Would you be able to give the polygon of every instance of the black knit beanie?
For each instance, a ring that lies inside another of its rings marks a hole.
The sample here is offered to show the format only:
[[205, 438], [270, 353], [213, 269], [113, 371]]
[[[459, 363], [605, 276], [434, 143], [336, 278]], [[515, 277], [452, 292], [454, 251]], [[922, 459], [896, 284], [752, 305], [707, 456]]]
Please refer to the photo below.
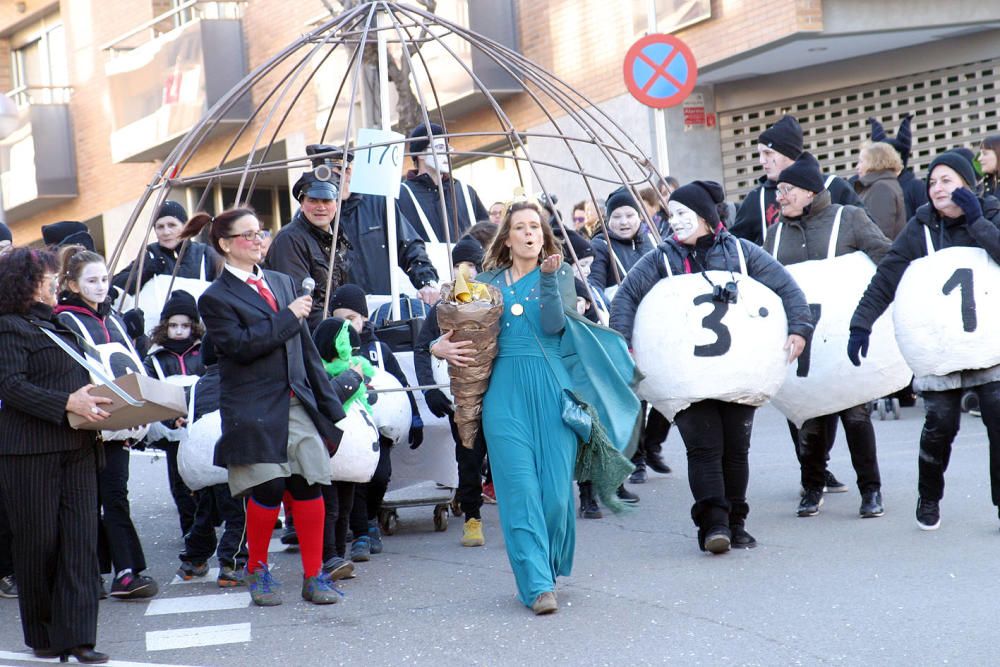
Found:
[[166, 321], [171, 317], [175, 315], [186, 315], [194, 322], [200, 322], [199, 313], [195, 299], [191, 294], [183, 290], [174, 290], [170, 295], [161, 312], [161, 321]]
[[43, 225], [41, 230], [44, 243], [48, 246], [57, 246], [62, 245], [67, 237], [81, 233], [88, 233], [88, 228], [84, 223], [77, 221], [61, 221], [47, 225]]
[[777, 183], [785, 183], [796, 186], [814, 193], [822, 192], [825, 188], [824, 179], [817, 160], [809, 152], [803, 152], [794, 163], [782, 171], [777, 179]]
[[[408, 137], [408, 152], [413, 156], [425, 153], [430, 145], [427, 128], [424, 124], [420, 124], [411, 131]], [[445, 128], [432, 122], [430, 125], [431, 132], [435, 138], [447, 138], [443, 136], [446, 132]]]
[[323, 360], [329, 362], [337, 358], [338, 354], [336, 348], [336, 340], [343, 326], [350, 326], [345, 319], [338, 317], [330, 317], [323, 320], [317, 327], [313, 334], [313, 340], [320, 355]]
[[368, 318], [369, 312], [365, 293], [359, 285], [351, 284], [346, 284], [337, 288], [332, 297], [330, 303], [329, 308], [331, 312], [339, 308], [344, 308], [352, 310]]
[[975, 188], [977, 181], [975, 171], [971, 161], [964, 155], [956, 150], [950, 150], [936, 156], [927, 170], [927, 181], [929, 190], [929, 180], [932, 175], [935, 168], [940, 165], [945, 165], [955, 170], [965, 183], [965, 186], [971, 189]]
[[[585, 237], [577, 232], [571, 230], [567, 230], [567, 236], [577, 259], [583, 259], [595, 256], [591, 242]], [[567, 251], [566, 260], [571, 263], [575, 261], [574, 257]]]
[[477, 270], [481, 270], [484, 256], [484, 251], [482, 245], [475, 239], [471, 237], [463, 237], [452, 247], [451, 256], [452, 265], [456, 266], [461, 262], [471, 262], [476, 266]]
[[803, 133], [800, 125], [794, 117], [789, 115], [785, 115], [759, 135], [758, 142], [794, 160], [803, 152]]
[[174, 217], [182, 223], [185, 223], [188, 219], [188, 214], [181, 204], [172, 200], [166, 200], [160, 207], [156, 216], [156, 220], [165, 217]]
[[718, 182], [710, 181], [696, 180], [677, 189], [670, 196], [670, 201], [675, 201], [686, 206], [695, 212], [698, 216], [706, 221], [713, 229], [719, 225], [720, 221], [718, 207], [725, 199], [725, 193], [723, 188]]
[[606, 216], [610, 217], [615, 210], [624, 206], [630, 206], [638, 213], [643, 210], [634, 197], [628, 187], [622, 186], [613, 192], [607, 197], [606, 204]]

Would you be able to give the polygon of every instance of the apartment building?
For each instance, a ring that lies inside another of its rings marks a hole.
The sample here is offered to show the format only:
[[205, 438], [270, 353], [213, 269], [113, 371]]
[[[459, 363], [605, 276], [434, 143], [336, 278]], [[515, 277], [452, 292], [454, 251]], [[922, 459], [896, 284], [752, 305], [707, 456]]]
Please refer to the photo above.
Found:
[[[913, 164], [920, 170], [943, 147], [977, 144], [982, 135], [998, 130], [995, 81], [1000, 70], [1000, 6], [996, 2], [880, 0], [438, 0], [437, 13], [535, 61], [614, 119], [661, 170], [680, 179], [711, 178], [725, 182], [731, 197], [739, 200], [759, 174], [753, 150], [759, 132], [782, 113], [794, 113], [804, 125], [807, 145], [830, 171], [851, 172], [869, 115], [880, 118], [892, 132], [904, 113], [915, 113]], [[85, 221], [102, 249], [112, 249], [146, 187], [154, 181], [174, 147], [215, 103], [278, 53], [330, 19], [334, 0], [5, 0], [0, 3], [0, 90], [8, 91], [0, 109], [0, 191], [5, 218], [20, 244], [38, 241], [42, 224], [68, 219]], [[344, 50], [328, 59], [271, 126], [261, 112], [282, 80], [280, 67], [233, 104], [186, 167], [186, 173], [244, 163], [261, 149], [256, 139], [267, 124], [267, 160], [301, 157], [307, 144], [342, 136], [348, 110], [336, 107], [337, 87], [351, 63]], [[566, 109], [539, 107], [512, 76], [457, 39], [448, 57], [463, 66], [446, 69], [442, 53], [427, 52], [450, 132], [475, 132], [495, 116], [494, 99], [516, 128], [525, 131], [533, 159], [556, 161], [557, 149], [530, 136], [554, 132]], [[657, 113], [633, 100], [623, 82], [622, 61], [631, 43], [650, 31], [674, 33], [689, 45], [698, 63], [698, 85], [686, 104]], [[459, 176], [475, 185], [486, 202], [504, 198], [518, 177], [510, 161], [487, 156], [502, 153], [495, 138], [468, 136], [454, 142], [467, 154], [456, 162]], [[288, 189], [302, 168], [259, 173], [249, 200], [266, 226], [276, 229], [295, 210]], [[176, 188], [170, 196], [213, 212], [235, 202], [240, 178], [233, 176]], [[585, 195], [580, 180], [552, 172], [543, 184], [565, 203]], [[359, 118], [372, 117], [364, 102], [357, 102]], [[480, 85], [453, 72], [475, 72]], [[144, 242], [136, 236], [126, 255]]]

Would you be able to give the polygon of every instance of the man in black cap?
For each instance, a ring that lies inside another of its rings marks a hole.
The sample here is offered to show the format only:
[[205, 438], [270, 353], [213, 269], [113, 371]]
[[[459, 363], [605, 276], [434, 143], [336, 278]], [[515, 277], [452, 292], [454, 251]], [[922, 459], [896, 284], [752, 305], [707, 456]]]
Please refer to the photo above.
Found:
[[[489, 219], [489, 213], [473, 188], [452, 177], [448, 143], [445, 137], [446, 129], [431, 122], [429, 131], [424, 124], [419, 125], [409, 133], [408, 152], [416, 168], [409, 171], [403, 181], [399, 199], [399, 205], [407, 219], [412, 221], [423, 241], [433, 243], [446, 241], [445, 226], [448, 225], [450, 238], [453, 243], [477, 221]], [[442, 217], [439, 188], [443, 188], [447, 218]]]
[[[784, 115], [760, 135], [757, 146], [759, 161], [765, 172], [758, 180], [759, 185], [749, 192], [740, 205], [730, 230], [735, 236], [749, 240], [759, 245], [763, 243], [767, 229], [779, 219], [780, 207], [776, 200], [775, 190], [779, 174], [793, 163], [803, 151], [803, 131], [797, 120], [789, 115]], [[863, 203], [847, 181], [837, 176], [826, 176], [824, 183], [831, 196], [833, 203], [863, 207]]]
[[[838, 230], [834, 256], [862, 251], [877, 265], [889, 250], [890, 241], [862, 208], [833, 205], [817, 161], [809, 152], [803, 152], [794, 163], [780, 173], [776, 192], [781, 211], [780, 221], [768, 230], [764, 248], [783, 265], [828, 258], [828, 249], [835, 226]], [[877, 460], [875, 432], [871, 422], [869, 405], [863, 404], [835, 413], [806, 420], [799, 430], [789, 421], [789, 427], [800, 466], [803, 494], [797, 510], [798, 517], [816, 516], [823, 501], [824, 489], [829, 490], [827, 462], [834, 440], [838, 421], [843, 425], [862, 500], [859, 513], [864, 519], [883, 515], [880, 474]]]
[[[345, 154], [336, 146], [315, 144], [307, 146], [307, 154], [312, 156], [313, 171], [303, 174], [293, 187], [292, 194], [300, 203], [300, 208], [273, 240], [264, 263], [265, 267], [288, 274], [298, 286], [309, 276], [315, 281], [312, 310], [307, 320], [312, 331], [322, 319], [333, 241], [333, 226], [339, 205], [341, 214], [331, 290], [349, 282], [357, 284], [370, 293], [389, 294], [389, 277], [385, 199], [381, 196], [352, 194], [350, 188], [352, 152]], [[399, 264], [424, 299], [438, 299], [437, 276], [416, 233], [401, 214], [397, 205], [397, 236]]]

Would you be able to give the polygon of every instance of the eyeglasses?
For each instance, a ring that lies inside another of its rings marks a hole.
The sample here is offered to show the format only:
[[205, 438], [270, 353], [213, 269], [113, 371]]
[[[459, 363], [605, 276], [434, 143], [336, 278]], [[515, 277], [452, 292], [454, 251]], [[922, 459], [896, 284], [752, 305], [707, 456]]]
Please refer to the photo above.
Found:
[[255, 240], [262, 241], [270, 237], [270, 232], [263, 230], [249, 230], [244, 232], [236, 234], [227, 235], [223, 238], [231, 239], [239, 237], [247, 241], [251, 242]]
[[777, 195], [786, 198], [793, 192], [796, 190], [795, 186], [791, 186], [783, 188], [781, 187], [776, 188], [777, 192]]
[[584, 216], [573, 216], [573, 221], [579, 223], [584, 222], [586, 221], [586, 217]]

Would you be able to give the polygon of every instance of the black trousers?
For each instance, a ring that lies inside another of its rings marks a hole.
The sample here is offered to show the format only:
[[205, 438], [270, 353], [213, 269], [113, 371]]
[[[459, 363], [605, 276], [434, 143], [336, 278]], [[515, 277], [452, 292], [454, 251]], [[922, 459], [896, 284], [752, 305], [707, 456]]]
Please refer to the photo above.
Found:
[[[923, 391], [926, 413], [924, 426], [921, 434], [918, 464], [918, 491], [922, 499], [939, 501], [944, 495], [944, 475], [950, 459], [953, 441], [959, 430], [961, 413], [960, 405], [963, 389], [945, 391]], [[987, 430], [989, 445], [989, 463], [992, 501], [994, 505], [1000, 506], [1000, 381], [970, 388], [978, 394], [982, 418]]]
[[147, 567], [141, 542], [131, 517], [128, 495], [129, 465], [129, 449], [120, 442], [104, 442], [106, 465], [98, 474], [98, 494], [100, 506], [99, 549], [101, 572], [119, 572], [130, 567], [135, 574], [141, 573]]
[[[654, 408], [648, 414], [636, 450], [631, 459], [634, 464], [645, 464], [647, 453], [658, 454], [662, 452], [662, 445], [668, 436], [671, 422]], [[646, 403], [642, 402], [642, 411], [646, 410]]]
[[368, 521], [377, 518], [380, 509], [391, 477], [391, 441], [383, 437], [380, 441], [380, 451], [378, 464], [371, 480], [364, 484], [355, 484], [355, 495], [350, 515], [350, 528], [356, 538], [368, 533]]
[[[227, 566], [236, 569], [245, 564], [247, 559], [246, 534], [246, 515], [243, 500], [232, 498], [227, 484], [218, 484], [201, 489], [195, 492], [196, 509], [191, 529], [185, 534], [185, 551], [178, 556], [183, 562], [202, 563], [208, 561], [213, 554], [217, 555], [220, 566]], [[216, 534], [216, 527], [224, 525], [222, 537], [218, 538]]]
[[[836, 413], [816, 419], [825, 419], [826, 451], [824, 462], [829, 461], [829, 453], [832, 449], [836, 438], [839, 419]], [[797, 459], [801, 466], [801, 453], [799, 429], [790, 421], [786, 421]]]
[[[324, 526], [323, 557], [324, 562], [335, 556], [346, 557], [346, 535], [354, 503], [357, 484], [352, 482], [342, 482], [336, 481], [329, 485], [321, 486], [325, 508]], [[367, 520], [364, 531], [355, 535], [367, 534]]]
[[706, 400], [695, 403], [678, 413], [674, 420], [681, 434], [687, 452], [689, 484], [695, 501], [692, 507], [692, 518], [699, 527], [706, 530], [714, 526], [742, 524], [749, 512], [746, 496], [749, 472], [748, 457], [755, 407], [714, 400]]
[[862, 404], [834, 414], [807, 420], [799, 431], [799, 458], [801, 473], [801, 483], [804, 489], [820, 489], [824, 487], [829, 448], [834, 438], [837, 417], [843, 425], [852, 463], [857, 475], [857, 485], [861, 493], [880, 490], [881, 483], [876, 450], [876, 441], [868, 404]]
[[449, 423], [455, 444], [455, 456], [458, 469], [458, 482], [457, 497], [465, 519], [481, 519], [481, 508], [483, 503], [482, 490], [483, 469], [487, 454], [486, 441], [481, 427], [471, 449], [463, 446], [453, 417], [449, 415]]
[[92, 446], [76, 450], [49, 454], [15, 456], [0, 456], [0, 484], [3, 488], [11, 530], [14, 568], [18, 583], [20, 615], [25, 642], [30, 648], [61, 650], [96, 643], [99, 595], [97, 491], [96, 455]]
[[0, 579], [14, 573], [12, 550], [12, 535], [3, 498], [3, 489], [0, 484]]
[[186, 535], [191, 530], [194, 520], [196, 509], [196, 501], [191, 490], [187, 487], [179, 473], [177, 461], [179, 443], [163, 440], [157, 445], [162, 447], [166, 454], [168, 481], [171, 494], [178, 512], [182, 535]]

